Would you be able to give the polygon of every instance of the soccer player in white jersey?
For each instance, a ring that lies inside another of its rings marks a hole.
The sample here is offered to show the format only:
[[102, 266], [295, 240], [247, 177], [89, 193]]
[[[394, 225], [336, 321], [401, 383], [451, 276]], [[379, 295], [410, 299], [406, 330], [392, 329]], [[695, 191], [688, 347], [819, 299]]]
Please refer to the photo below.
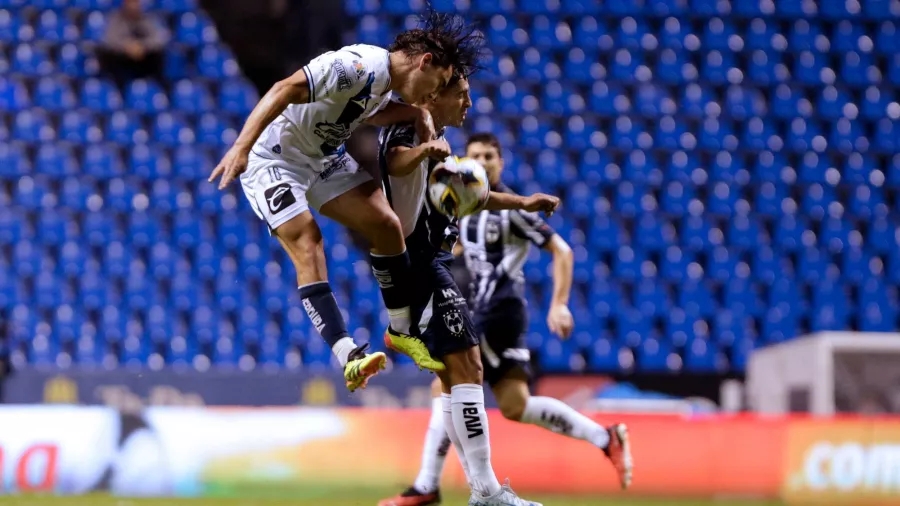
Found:
[[[450, 84], [433, 99], [426, 102], [425, 107], [431, 111], [439, 137], [435, 140], [420, 143], [412, 123], [398, 124], [383, 130], [379, 140], [379, 160], [385, 193], [403, 226], [416, 283], [410, 314], [432, 356], [442, 359], [447, 370], [439, 372], [441, 402], [437, 416], [442, 417], [442, 435], [453, 441], [472, 488], [469, 506], [539, 506], [535, 503], [518, 498], [509, 486], [499, 484], [491, 464], [489, 428], [484, 405], [483, 379], [479, 339], [465, 300], [450, 271], [453, 258], [452, 250], [458, 236], [457, 219], [448, 217], [437, 211], [426, 197], [428, 176], [451, 151], [443, 136], [444, 127], [460, 127], [471, 104], [466, 68], [456, 69]], [[527, 197], [492, 192], [485, 209], [543, 210], [551, 213], [559, 203], [559, 199], [545, 194], [537, 194]]]
[[[428, 110], [410, 105], [427, 99], [447, 84], [454, 68], [474, 59], [484, 38], [458, 16], [429, 13], [423, 27], [400, 33], [388, 50], [368, 45], [353, 45], [321, 55], [290, 77], [275, 84], [252, 111], [234, 145], [208, 178], [211, 182], [220, 177], [220, 190], [239, 177], [244, 191], [259, 219], [264, 219], [295, 265], [302, 304], [316, 329], [329, 344], [343, 368], [347, 387], [352, 391], [365, 385], [369, 378], [385, 367], [386, 356], [382, 353], [366, 354], [368, 344], [358, 347], [349, 335], [327, 279], [323, 240], [310, 208], [364, 235], [370, 241], [372, 266], [390, 316], [390, 326], [384, 336], [390, 346], [411, 356], [420, 367], [435, 371], [444, 370], [444, 364], [431, 358], [426, 347], [410, 327], [410, 287], [409, 260], [400, 223], [378, 185], [345, 150], [345, 143], [359, 124], [386, 126], [399, 122], [413, 122], [422, 138], [431, 140], [435, 130]], [[406, 104], [390, 99], [395, 92]]]
[[[537, 426], [568, 437], [583, 440], [602, 450], [615, 468], [622, 488], [627, 488], [631, 483], [632, 461], [627, 428], [622, 424], [603, 427], [557, 399], [530, 395], [528, 383], [531, 378], [529, 363], [530, 354], [524, 341], [528, 317], [522, 268], [531, 243], [553, 254], [553, 294], [547, 318], [548, 329], [566, 339], [572, 331], [575, 323], [567, 306], [572, 280], [573, 261], [570, 246], [537, 215], [521, 210], [501, 210], [494, 208], [461, 219], [459, 234], [468, 269], [472, 278], [470, 301], [475, 329], [479, 337], [485, 381], [492, 387], [501, 412], [507, 419]], [[445, 458], [452, 438], [440, 400], [441, 384], [436, 380], [431, 388], [435, 397], [424, 447], [420, 472], [413, 485], [397, 496], [380, 501], [379, 506], [420, 506], [438, 504], [441, 499], [439, 488]], [[466, 156], [480, 162], [487, 170], [492, 187], [492, 200], [498, 192], [510, 199], [513, 193], [500, 181], [503, 165], [500, 143], [492, 134], [475, 134], [468, 139]]]

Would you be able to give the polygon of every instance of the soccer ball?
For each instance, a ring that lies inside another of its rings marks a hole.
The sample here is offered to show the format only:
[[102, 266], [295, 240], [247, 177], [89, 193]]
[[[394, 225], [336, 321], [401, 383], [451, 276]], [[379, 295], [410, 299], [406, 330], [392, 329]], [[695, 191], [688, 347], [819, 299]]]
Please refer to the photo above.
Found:
[[470, 158], [461, 158], [450, 156], [438, 164], [431, 172], [428, 183], [428, 195], [433, 206], [445, 215], [458, 218], [480, 211], [486, 203], [490, 194], [490, 186], [486, 171], [481, 164]]

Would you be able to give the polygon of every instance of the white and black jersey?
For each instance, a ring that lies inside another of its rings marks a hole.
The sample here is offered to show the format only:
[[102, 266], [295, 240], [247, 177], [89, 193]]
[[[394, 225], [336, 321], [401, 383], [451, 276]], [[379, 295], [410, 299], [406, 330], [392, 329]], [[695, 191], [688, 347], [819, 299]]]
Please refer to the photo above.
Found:
[[307, 77], [310, 95], [308, 103], [289, 105], [264, 131], [254, 146], [254, 152], [264, 158], [305, 162], [308, 157], [319, 158], [342, 154], [345, 149], [344, 144], [357, 126], [389, 103], [392, 95], [389, 89], [391, 83], [389, 51], [375, 46], [359, 44], [344, 47], [337, 51], [327, 52], [311, 61], [303, 70]]
[[[410, 255], [420, 255], [431, 256], [440, 251], [451, 251], [459, 236], [459, 230], [457, 220], [443, 214], [436, 210], [427, 197], [427, 188], [428, 178], [438, 161], [426, 159], [411, 173], [404, 177], [389, 176], [387, 164], [387, 154], [390, 149], [396, 147], [414, 147], [419, 144], [414, 125], [410, 123], [392, 125], [382, 130], [379, 140], [379, 161], [384, 192], [401, 223]], [[438, 138], [443, 138], [443, 132], [439, 132]]]
[[[508, 308], [510, 303], [517, 302], [525, 305], [523, 268], [532, 244], [542, 248], [556, 232], [535, 213], [512, 210], [498, 211], [484, 211], [462, 218], [460, 225], [460, 238], [462, 242], [466, 264], [471, 276], [470, 303], [476, 314], [489, 314], [501, 305]], [[502, 182], [491, 189], [497, 192], [511, 192]]]

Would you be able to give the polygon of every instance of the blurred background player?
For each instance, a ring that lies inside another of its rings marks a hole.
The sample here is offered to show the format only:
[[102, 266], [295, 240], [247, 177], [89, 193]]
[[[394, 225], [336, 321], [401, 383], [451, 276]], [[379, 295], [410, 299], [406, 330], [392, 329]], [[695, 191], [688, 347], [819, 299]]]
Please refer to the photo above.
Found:
[[[586, 441], [603, 450], [615, 468], [623, 489], [631, 483], [632, 462], [628, 432], [624, 423], [605, 428], [557, 399], [529, 395], [530, 353], [523, 340], [528, 324], [523, 268], [531, 243], [553, 254], [553, 294], [547, 318], [548, 329], [566, 339], [573, 331], [574, 321], [568, 305], [573, 273], [572, 248], [537, 215], [519, 210], [485, 210], [480, 213], [462, 218], [460, 225], [460, 241], [471, 280], [470, 294], [473, 319], [480, 345], [485, 379], [491, 387], [503, 416], [509, 420], [536, 425], [569, 437]], [[450, 441], [447, 428], [439, 381], [432, 384], [433, 395], [432, 414], [426, 436], [419, 475], [412, 486], [399, 495], [379, 502], [379, 506], [420, 506], [441, 502], [440, 481]], [[501, 182], [503, 162], [499, 140], [491, 134], [472, 135], [467, 142], [466, 156], [475, 159], [485, 167], [494, 192], [512, 197], [512, 191]], [[492, 192], [492, 200], [498, 200]]]
[[384, 353], [365, 354], [366, 345], [358, 347], [348, 333], [327, 278], [322, 234], [310, 211], [310, 207], [356, 231], [363, 233], [371, 243], [372, 269], [379, 283], [391, 320], [386, 336], [394, 348], [411, 356], [421, 368], [442, 369], [444, 365], [432, 359], [421, 341], [410, 335], [409, 296], [409, 259], [400, 224], [378, 186], [346, 151], [345, 142], [362, 122], [383, 127], [401, 121], [413, 122], [420, 136], [430, 141], [434, 128], [428, 110], [389, 100], [393, 90], [408, 104], [420, 102], [446, 85], [455, 66], [471, 57], [473, 30], [459, 17], [431, 14], [423, 28], [400, 33], [389, 50], [367, 45], [353, 45], [322, 55], [285, 80], [275, 84], [254, 109], [234, 145], [210, 175], [210, 182], [221, 176], [220, 190], [240, 175], [242, 186], [257, 215], [265, 220], [295, 265], [302, 304], [314, 326], [328, 343], [344, 369], [349, 390], [365, 386], [368, 378], [386, 365]]
[[102, 45], [98, 52], [102, 67], [123, 89], [129, 80], [150, 77], [157, 79], [162, 77], [164, 60], [163, 56], [165, 48], [170, 39], [170, 34], [164, 23], [155, 15], [144, 11], [142, 0], [124, 0], [120, 9], [109, 16], [108, 23]]
[[[432, 355], [442, 358], [447, 370], [439, 373], [440, 404], [435, 415], [442, 419], [442, 437], [449, 437], [442, 454], [452, 439], [473, 492], [468, 504], [491, 506], [538, 504], [519, 499], [507, 484], [501, 486], [491, 466], [489, 428], [484, 403], [482, 364], [478, 348], [478, 338], [465, 300], [451, 273], [452, 251], [458, 236], [457, 220], [439, 213], [425, 196], [429, 174], [451, 151], [443, 135], [444, 128], [461, 126], [471, 105], [468, 79], [462, 74], [477, 63], [471, 65], [458, 68], [449, 86], [425, 105], [434, 118], [438, 139], [419, 143], [413, 124], [399, 124], [385, 129], [380, 140], [381, 173], [386, 195], [402, 223], [411, 258], [413, 275], [417, 281], [414, 291], [412, 314]], [[543, 209], [551, 212], [558, 204], [558, 199], [539, 193], [528, 198], [500, 196], [495, 199], [492, 194], [488, 207]]]

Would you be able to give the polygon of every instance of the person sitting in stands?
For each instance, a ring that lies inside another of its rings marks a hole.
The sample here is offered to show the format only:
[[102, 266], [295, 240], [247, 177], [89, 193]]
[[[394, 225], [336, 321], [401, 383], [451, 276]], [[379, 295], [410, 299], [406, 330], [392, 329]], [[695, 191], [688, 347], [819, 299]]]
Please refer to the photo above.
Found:
[[123, 0], [122, 8], [110, 15], [102, 47], [98, 53], [103, 70], [111, 76], [121, 88], [130, 81], [138, 78], [161, 78], [163, 70], [163, 50], [170, 37], [168, 30], [159, 18], [143, 10], [142, 0]]

